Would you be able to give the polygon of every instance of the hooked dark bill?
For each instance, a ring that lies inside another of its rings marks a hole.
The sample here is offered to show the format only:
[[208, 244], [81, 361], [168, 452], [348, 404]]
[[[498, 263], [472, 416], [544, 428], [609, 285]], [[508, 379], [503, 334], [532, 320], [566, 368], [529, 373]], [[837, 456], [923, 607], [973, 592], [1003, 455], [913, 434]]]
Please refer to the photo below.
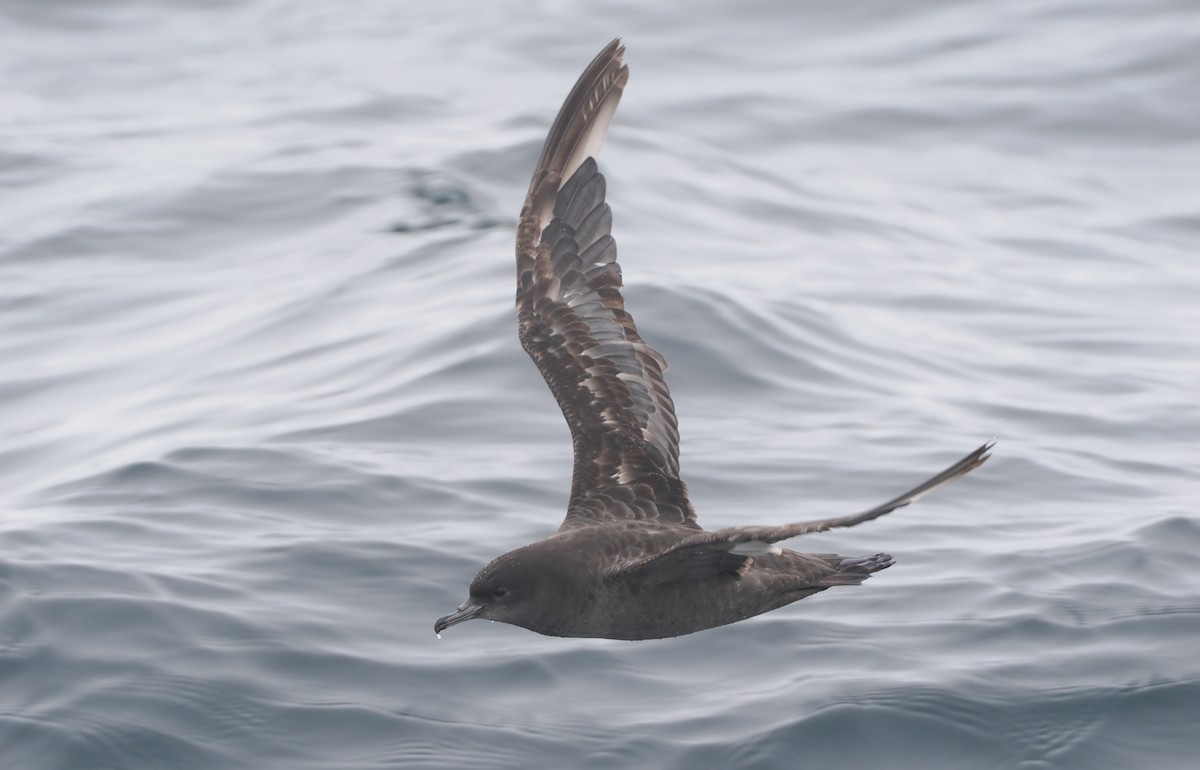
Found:
[[482, 605], [476, 604], [469, 599], [461, 604], [454, 612], [439, 618], [435, 621], [434, 628], [436, 634], [440, 634], [443, 630], [457, 624], [475, 618], [483, 608]]

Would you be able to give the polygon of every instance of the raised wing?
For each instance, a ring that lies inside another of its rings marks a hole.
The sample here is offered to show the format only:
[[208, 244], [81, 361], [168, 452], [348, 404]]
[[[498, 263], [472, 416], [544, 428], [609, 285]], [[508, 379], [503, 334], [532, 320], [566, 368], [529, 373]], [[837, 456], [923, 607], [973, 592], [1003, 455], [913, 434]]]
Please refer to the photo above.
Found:
[[[620, 294], [622, 284], [611, 227], [611, 210], [605, 202], [605, 182], [592, 156], [598, 151], [629, 75], [619, 40], [614, 40], [589, 65], [564, 102], [546, 141], [521, 214], [517, 237], [517, 304], [520, 342], [542, 373], [563, 412], [571, 432], [575, 459], [567, 526], [617, 519], [653, 519], [694, 526], [694, 515], [679, 477], [677, 420], [663, 374], [667, 367], [663, 357], [642, 340]], [[614, 498], [630, 498], [629, 503], [605, 507]]]
[[776, 526], [736, 527], [695, 534], [656, 554], [617, 565], [610, 573], [611, 578], [634, 574], [655, 568], [660, 562], [673, 570], [678, 564], [688, 564], [693, 573], [702, 573], [701, 565], [728, 570], [730, 564], [739, 565], [732, 557], [751, 556], [755, 553], [770, 552], [773, 543], [800, 535], [821, 532], [836, 528], [850, 527], [879, 517], [911, 503], [932, 491], [966, 474], [987, 460], [993, 443], [988, 442], [940, 473], [894, 499], [856, 515]]

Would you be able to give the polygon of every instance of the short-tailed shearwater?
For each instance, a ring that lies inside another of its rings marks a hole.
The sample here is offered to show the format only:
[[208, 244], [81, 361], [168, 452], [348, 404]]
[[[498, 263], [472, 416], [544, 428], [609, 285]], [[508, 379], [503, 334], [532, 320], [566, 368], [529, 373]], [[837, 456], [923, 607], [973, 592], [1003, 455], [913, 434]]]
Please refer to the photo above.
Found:
[[435, 621], [435, 633], [474, 617], [505, 622], [547, 635], [635, 640], [672, 637], [739, 621], [786, 605], [831, 587], [857, 584], [894, 562], [888, 554], [858, 557], [800, 553], [778, 547], [777, 542], [803, 534], [853, 526], [888, 513], [977, 467], [987, 459], [990, 442], [903, 495], [856, 515], [775, 526], [734, 527], [707, 532], [699, 526], [679, 471], [679, 435], [672, 400], [663, 377], [667, 362], [642, 339], [624, 305], [604, 179], [594, 161], [629, 76], [620, 40], [613, 40], [586, 68], [558, 113], [543, 148], [519, 220], [516, 239], [518, 336], [552, 391], [570, 427], [574, 453], [572, 488], [565, 520], [553, 535], [499, 556], [478, 573], [458, 610]]

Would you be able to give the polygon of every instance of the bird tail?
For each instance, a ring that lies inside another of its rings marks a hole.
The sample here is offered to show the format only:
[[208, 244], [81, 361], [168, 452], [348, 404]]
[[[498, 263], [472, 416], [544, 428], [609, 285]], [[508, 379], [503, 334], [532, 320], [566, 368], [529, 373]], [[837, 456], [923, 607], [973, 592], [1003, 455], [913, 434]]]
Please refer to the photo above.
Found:
[[834, 556], [829, 559], [830, 563], [837, 571], [822, 580], [821, 585], [826, 586], [857, 585], [862, 583], [873, 573], [894, 565], [894, 561], [891, 555], [881, 553], [870, 556], [854, 557], [846, 557]]

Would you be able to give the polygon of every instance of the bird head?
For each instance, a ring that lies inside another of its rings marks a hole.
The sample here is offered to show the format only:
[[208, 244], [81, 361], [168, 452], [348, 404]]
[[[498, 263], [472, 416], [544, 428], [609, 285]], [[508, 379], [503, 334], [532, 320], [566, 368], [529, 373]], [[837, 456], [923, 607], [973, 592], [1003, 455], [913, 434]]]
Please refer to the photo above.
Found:
[[563, 584], [564, 572], [560, 567], [561, 558], [551, 549], [543, 548], [540, 542], [500, 555], [481, 570], [471, 582], [468, 599], [460, 605], [456, 611], [438, 619], [433, 629], [439, 634], [446, 628], [471, 619], [481, 618], [515, 625], [540, 632], [544, 619], [543, 607]]

